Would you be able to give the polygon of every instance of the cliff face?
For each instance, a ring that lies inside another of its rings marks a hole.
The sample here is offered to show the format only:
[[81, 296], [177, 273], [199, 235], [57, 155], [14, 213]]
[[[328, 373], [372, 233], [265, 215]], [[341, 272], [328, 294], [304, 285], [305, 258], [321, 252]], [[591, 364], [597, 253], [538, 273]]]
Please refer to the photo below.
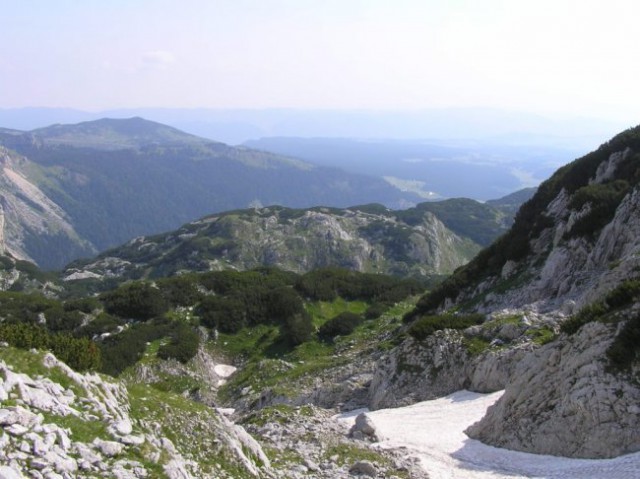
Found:
[[[553, 221], [553, 226], [542, 232], [531, 244], [532, 253], [522, 262], [506, 262], [499, 277], [491, 277], [482, 282], [471, 292], [459, 297], [458, 301], [479, 296], [501, 282], [526, 277], [531, 278], [519, 286], [500, 293], [490, 292], [485, 295], [478, 309], [488, 311], [505, 307], [532, 308], [543, 311], [560, 310], [570, 314], [600, 297], [608, 290], [625, 279], [633, 276], [640, 266], [640, 192], [637, 188], [630, 191], [620, 202], [612, 219], [601, 229], [588, 236], [572, 236], [572, 232], [581, 218], [587, 218], [593, 206], [588, 204], [579, 210], [571, 209], [572, 196], [563, 188], [542, 214]], [[611, 156], [604, 171], [611, 172], [625, 155], [621, 152]], [[590, 185], [603, 184], [608, 176], [598, 174], [591, 180]]]
[[417, 402], [441, 397], [463, 389], [484, 393], [502, 390], [509, 382], [520, 360], [539, 347], [544, 334], [552, 335], [558, 324], [558, 317], [531, 313], [517, 313], [513, 311], [502, 311], [489, 316], [483, 324], [460, 331], [448, 329], [438, 331], [422, 341], [410, 336], [377, 364], [369, 390], [369, 407], [373, 409], [403, 406]]

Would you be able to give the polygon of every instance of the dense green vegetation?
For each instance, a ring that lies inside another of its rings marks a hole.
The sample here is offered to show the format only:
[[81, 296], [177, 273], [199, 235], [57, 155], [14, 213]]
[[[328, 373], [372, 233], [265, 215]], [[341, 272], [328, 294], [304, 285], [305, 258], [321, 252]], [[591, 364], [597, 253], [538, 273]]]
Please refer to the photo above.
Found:
[[[172, 358], [185, 363], [196, 354], [203, 334], [198, 328], [208, 329], [215, 337], [218, 333], [236, 335], [246, 328], [266, 327], [271, 332], [269, 341], [273, 350], [282, 353], [316, 339], [316, 330], [321, 327], [321, 337], [325, 339], [350, 334], [362, 320], [366, 308], [368, 318], [378, 318], [395, 303], [424, 290], [419, 283], [380, 275], [364, 274], [333, 268], [299, 275], [272, 268], [260, 268], [248, 272], [225, 271], [190, 274], [150, 281], [133, 281], [96, 296], [82, 296], [59, 300], [34, 293], [30, 294], [13, 292], [0, 293], [1, 339], [21, 348], [50, 349], [78, 369], [96, 369], [112, 375], [119, 375], [144, 357], [150, 343], [158, 344], [155, 355], [163, 360]], [[346, 301], [358, 306], [358, 311], [339, 309], [330, 317], [320, 320], [321, 314], [311, 312], [320, 301]]]
[[590, 208], [589, 212], [578, 220], [566, 235], [567, 238], [593, 235], [601, 229], [612, 220], [616, 209], [620, 202], [630, 189], [630, 185], [628, 181], [624, 180], [615, 180], [606, 183], [589, 185], [579, 188], [575, 193], [570, 203], [569, 207], [579, 211], [584, 205], [588, 204]]
[[260, 325], [253, 328], [246, 328], [234, 335], [221, 335], [217, 345], [225, 354], [242, 362], [243, 366], [220, 391], [220, 397], [224, 402], [240, 396], [243, 389], [248, 388], [256, 392], [268, 389], [275, 394], [291, 398], [299, 384], [312, 384], [317, 378], [317, 372], [347, 364], [353, 356], [368, 351], [372, 354], [389, 349], [396, 345], [399, 339], [400, 317], [413, 307], [414, 301], [412, 297], [391, 307], [381, 316], [374, 320], [362, 321], [361, 316], [368, 304], [361, 301], [349, 301], [339, 298], [330, 302], [307, 302], [306, 307], [315, 326], [320, 330], [327, 322], [348, 312], [360, 319], [360, 324], [348, 334], [335, 336], [330, 340], [326, 340], [318, 334], [294, 348], [282, 346], [278, 330], [274, 326]]
[[361, 316], [351, 312], [345, 311], [336, 316], [325, 323], [321, 326], [318, 332], [319, 337], [324, 340], [331, 340], [337, 336], [345, 336], [351, 334], [363, 321]]
[[561, 327], [561, 331], [568, 334], [573, 334], [579, 330], [583, 325], [594, 321], [619, 321], [620, 319], [615, 313], [622, 309], [627, 307], [640, 299], [640, 279], [633, 279], [625, 281], [609, 292], [603, 300], [591, 304], [583, 308], [576, 314], [564, 322]]
[[99, 369], [101, 363], [100, 351], [95, 343], [86, 338], [75, 338], [67, 334], [49, 332], [45, 328], [35, 324], [25, 323], [1, 323], [0, 328], [0, 341], [4, 341], [12, 346], [23, 349], [32, 349], [51, 350], [57, 358], [63, 361], [73, 368], [79, 371]]
[[568, 334], [574, 334], [585, 324], [596, 321], [607, 323], [617, 323], [621, 321], [626, 321], [607, 351], [610, 366], [614, 371], [626, 370], [640, 358], [640, 316], [637, 311], [627, 309], [632, 305], [640, 301], [640, 279], [632, 279], [622, 283], [607, 294], [605, 298], [584, 308], [571, 318], [562, 324], [561, 331]]
[[[530, 251], [530, 241], [538, 236], [544, 229], [553, 225], [552, 220], [543, 214], [550, 202], [564, 189], [572, 196], [571, 208], [580, 208], [588, 202], [591, 206], [591, 213], [575, 225], [569, 235], [593, 236], [611, 219], [616, 207], [627, 192], [640, 182], [640, 149], [640, 126], [625, 131], [612, 139], [593, 152], [561, 168], [550, 178], [541, 184], [535, 195], [520, 207], [511, 229], [475, 257], [471, 262], [455, 271], [453, 275], [448, 278], [420, 300], [415, 311], [411, 313], [410, 318], [414, 319], [422, 315], [433, 313], [447, 298], [454, 299], [462, 292], [490, 276], [498, 276], [505, 263], [510, 260], [518, 261], [524, 258]], [[612, 153], [624, 151], [630, 149], [616, 171], [613, 179], [601, 185], [589, 185], [589, 179], [595, 176], [598, 166], [609, 158]]]
[[403, 280], [389, 276], [354, 272], [337, 268], [324, 268], [313, 271], [301, 276], [295, 287], [305, 297], [312, 300], [330, 301], [338, 297], [350, 300], [360, 300], [383, 303], [394, 303], [407, 297], [424, 291], [424, 286], [418, 281], [409, 279]]

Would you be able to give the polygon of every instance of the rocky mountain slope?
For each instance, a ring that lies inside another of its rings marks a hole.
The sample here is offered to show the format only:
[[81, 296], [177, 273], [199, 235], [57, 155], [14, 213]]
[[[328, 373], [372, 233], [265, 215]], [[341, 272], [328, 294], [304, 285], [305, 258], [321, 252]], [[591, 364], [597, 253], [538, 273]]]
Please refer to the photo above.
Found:
[[[0, 473], [5, 477], [94, 477], [187, 479], [192, 478], [259, 478], [324, 479], [355, 476], [426, 479], [427, 474], [399, 452], [370, 450], [370, 441], [361, 434], [350, 435], [348, 429], [333, 418], [333, 411], [316, 407], [308, 400], [299, 406], [279, 401], [255, 405], [230, 417], [230, 410], [216, 408], [216, 391], [223, 387], [236, 368], [223, 364], [216, 355], [227, 348], [228, 337], [223, 341], [206, 344], [189, 363], [160, 360], [150, 346], [142, 360], [117, 380], [93, 373], [78, 373], [48, 353], [15, 349], [4, 344], [0, 345], [0, 425], [4, 426], [0, 439]], [[290, 385], [292, 391], [297, 391], [305, 377], [299, 376]], [[287, 365], [287, 369], [305, 368], [301, 361]], [[266, 365], [262, 371], [268, 375], [275, 371]]]
[[0, 190], [5, 198], [5, 240], [14, 252], [25, 259], [30, 258], [46, 269], [58, 269], [73, 259], [112, 247], [137, 236], [170, 230], [206, 214], [256, 205], [279, 204], [298, 207], [321, 205], [342, 207], [376, 201], [394, 207], [413, 204], [420, 198], [399, 191], [380, 179], [312, 165], [298, 160], [242, 147], [232, 147], [184, 133], [171, 127], [137, 118], [123, 120], [106, 119], [72, 125], [56, 125], [27, 132], [0, 128], [0, 142], [4, 168]]
[[[480, 392], [506, 388], [505, 394], [481, 421], [468, 430], [470, 436], [497, 446], [529, 452], [589, 458], [611, 457], [640, 450], [638, 430], [638, 309], [640, 302], [640, 289], [636, 280], [640, 266], [640, 190], [640, 127], [625, 131], [586, 156], [558, 170], [519, 211], [512, 229], [417, 303], [416, 309], [407, 316], [409, 338], [380, 362], [369, 395], [374, 406], [387, 405], [447, 394], [463, 386]], [[465, 317], [461, 311], [481, 313]]]
[[[327, 208], [295, 209], [273, 207], [234, 211], [206, 217], [167, 234], [137, 238], [118, 248], [105, 252], [93, 260], [73, 262], [64, 272], [66, 279], [112, 277], [130, 278], [167, 276], [178, 272], [229, 269], [245, 270], [262, 266], [274, 266], [296, 272], [304, 272], [323, 267], [336, 266], [359, 271], [423, 277], [446, 274], [470, 260], [480, 249], [479, 242], [504, 230], [503, 221], [505, 217], [500, 211], [470, 200], [455, 200], [450, 217], [444, 216], [449, 228], [439, 218], [440, 212], [430, 204], [423, 204], [408, 210], [392, 211], [378, 204], [344, 209]], [[473, 206], [468, 212], [461, 204]], [[479, 210], [486, 216], [478, 220]], [[472, 226], [483, 225], [474, 230]]]
[[37, 178], [44, 174], [42, 168], [25, 158], [0, 146], [0, 251], [7, 252], [15, 257], [49, 266], [63, 262], [70, 258], [87, 256], [97, 253], [97, 249], [88, 241], [80, 236], [76, 230], [71, 219], [65, 210], [47, 196], [37, 184]]
[[0, 420], [3, 430], [0, 440], [0, 474], [4, 477], [92, 477], [143, 478], [150, 477], [189, 478], [256, 477], [260, 467], [269, 467], [269, 461], [256, 441], [241, 427], [234, 425], [218, 411], [144, 386], [126, 388], [123, 383], [106, 379], [96, 374], [79, 374], [49, 353], [24, 352], [4, 346], [0, 350]]

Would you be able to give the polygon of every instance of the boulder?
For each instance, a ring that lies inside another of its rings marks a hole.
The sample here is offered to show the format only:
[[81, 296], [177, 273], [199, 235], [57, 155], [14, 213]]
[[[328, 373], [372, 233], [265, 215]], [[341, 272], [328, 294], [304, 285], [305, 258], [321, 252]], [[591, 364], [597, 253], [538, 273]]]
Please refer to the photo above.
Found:
[[375, 477], [377, 476], [377, 470], [375, 466], [369, 461], [358, 461], [351, 466], [349, 470], [349, 474], [352, 475]]
[[0, 479], [23, 479], [24, 477], [22, 474], [11, 467], [7, 466], [4, 466], [0, 465]]
[[350, 429], [350, 435], [355, 438], [361, 435], [374, 441], [379, 440], [376, 433], [375, 425], [369, 416], [365, 413], [360, 413], [356, 418], [354, 426]]

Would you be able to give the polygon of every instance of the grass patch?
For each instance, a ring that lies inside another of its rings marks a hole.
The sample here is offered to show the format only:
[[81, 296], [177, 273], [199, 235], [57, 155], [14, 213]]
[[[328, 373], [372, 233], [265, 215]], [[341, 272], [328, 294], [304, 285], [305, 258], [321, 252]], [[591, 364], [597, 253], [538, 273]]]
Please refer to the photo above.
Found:
[[316, 328], [320, 327], [326, 322], [332, 318], [342, 313], [348, 312], [361, 315], [368, 309], [368, 303], [361, 301], [349, 301], [339, 298], [331, 302], [323, 301], [312, 302], [305, 305], [305, 308], [313, 319], [313, 323]]
[[[222, 402], [228, 402], [237, 397], [243, 389], [248, 388], [257, 393], [269, 388], [275, 396], [295, 397], [298, 388], [322, 375], [326, 370], [346, 364], [357, 354], [382, 347], [393, 348], [396, 331], [400, 325], [400, 317], [415, 305], [415, 297], [410, 300], [396, 304], [377, 319], [365, 321], [353, 330], [351, 334], [338, 337], [332, 342], [324, 342], [315, 338], [292, 348], [278, 348], [279, 331], [276, 327], [259, 326], [244, 329], [235, 335], [220, 335], [216, 345], [223, 354], [236, 362], [244, 362], [243, 366], [218, 393]], [[314, 324], [323, 324], [337, 314], [346, 312], [361, 313], [368, 307], [367, 303], [360, 301], [349, 302], [341, 299], [329, 302], [316, 302], [307, 305], [307, 310], [312, 316]]]
[[61, 416], [50, 413], [45, 411], [41, 411], [45, 423], [54, 423], [60, 427], [71, 430], [72, 440], [87, 443], [92, 442], [96, 437], [104, 440], [113, 440], [107, 430], [106, 424], [101, 421], [88, 421], [73, 415]]
[[528, 330], [527, 333], [532, 339], [534, 343], [541, 346], [551, 342], [556, 338], [556, 334], [554, 330], [548, 327], [543, 327], [535, 329]]
[[463, 343], [470, 355], [475, 356], [480, 354], [489, 349], [490, 346], [490, 342], [480, 337], [474, 337], [470, 338], [465, 338]]

